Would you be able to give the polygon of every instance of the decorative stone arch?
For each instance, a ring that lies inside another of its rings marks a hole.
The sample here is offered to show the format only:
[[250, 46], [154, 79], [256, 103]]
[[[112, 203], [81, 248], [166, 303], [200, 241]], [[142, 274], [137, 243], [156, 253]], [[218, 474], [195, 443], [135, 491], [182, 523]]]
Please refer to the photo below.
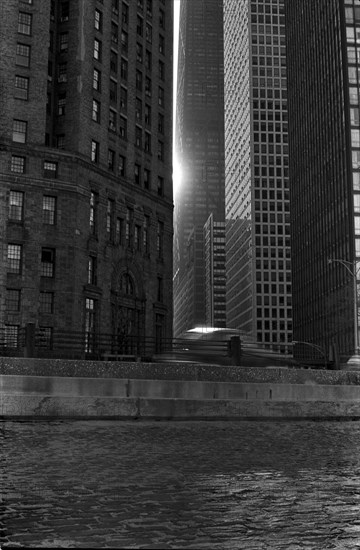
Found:
[[117, 261], [113, 264], [113, 270], [111, 276], [111, 311], [112, 341], [113, 353], [137, 355], [142, 355], [141, 350], [144, 343], [145, 331], [145, 294], [142, 274], [139, 268], [130, 260], [124, 258]]

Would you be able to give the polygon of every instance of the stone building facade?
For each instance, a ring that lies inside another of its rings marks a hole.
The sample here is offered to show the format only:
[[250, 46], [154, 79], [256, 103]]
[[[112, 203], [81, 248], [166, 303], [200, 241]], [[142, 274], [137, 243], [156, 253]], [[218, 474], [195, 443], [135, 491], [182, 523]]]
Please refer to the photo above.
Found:
[[0, 128], [0, 337], [5, 346], [16, 343], [22, 327], [30, 323], [40, 330], [49, 343], [57, 331], [120, 334], [135, 338], [160, 340], [172, 336], [172, 71], [173, 5], [166, 0], [85, 0], [9, 0], [0, 7], [0, 71], [1, 77]]

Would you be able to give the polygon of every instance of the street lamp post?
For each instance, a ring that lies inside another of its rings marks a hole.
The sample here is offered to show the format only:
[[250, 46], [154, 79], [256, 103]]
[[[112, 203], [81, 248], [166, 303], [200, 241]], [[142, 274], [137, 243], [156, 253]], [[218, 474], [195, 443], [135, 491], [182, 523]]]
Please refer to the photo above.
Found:
[[313, 348], [319, 351], [322, 355], [324, 359], [324, 366], [326, 370], [327, 368], [327, 358], [326, 353], [321, 346], [309, 342], [303, 341], [292, 341], [292, 343], [293, 345], [298, 344], [303, 344]]
[[354, 339], [355, 355], [358, 355], [359, 351], [359, 345], [358, 322], [358, 308], [357, 285], [357, 267], [356, 269], [357, 260], [352, 261], [348, 261], [341, 259], [335, 259], [329, 258], [328, 261], [329, 264], [336, 263], [340, 263], [350, 274], [353, 280], [354, 305]]

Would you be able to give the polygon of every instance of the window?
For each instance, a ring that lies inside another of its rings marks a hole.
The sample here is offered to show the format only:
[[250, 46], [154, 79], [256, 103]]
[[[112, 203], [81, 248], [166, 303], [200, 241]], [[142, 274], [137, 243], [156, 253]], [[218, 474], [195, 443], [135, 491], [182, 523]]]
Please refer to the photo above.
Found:
[[126, 224], [125, 231], [126, 243], [127, 247], [131, 247], [132, 243], [132, 230], [133, 216], [133, 212], [131, 208], [127, 208], [126, 215]]
[[150, 153], [151, 153], [151, 134], [149, 132], [145, 132], [145, 141], [144, 146], [145, 152]]
[[139, 185], [141, 184], [141, 169], [140, 165], [135, 163], [134, 168], [134, 179], [136, 184]]
[[141, 226], [136, 224], [135, 223], [134, 230], [134, 248], [139, 251], [141, 250]]
[[44, 166], [43, 164], [44, 172], [44, 177], [49, 178], [56, 178], [57, 176], [57, 162], [48, 161], [44, 161]]
[[58, 134], [57, 137], [57, 148], [62, 149], [66, 148], [65, 147], [65, 135], [63, 134]]
[[110, 78], [109, 89], [110, 99], [113, 103], [117, 103], [117, 81]]
[[160, 87], [159, 86], [158, 93], [158, 104], [163, 107], [164, 107], [164, 89]]
[[158, 159], [163, 161], [164, 159], [164, 146], [163, 142], [159, 141], [158, 142]]
[[12, 155], [11, 162], [11, 171], [17, 173], [25, 173], [25, 157], [14, 155]]
[[162, 54], [166, 53], [165, 52], [165, 40], [163, 36], [161, 35], [159, 35], [159, 52]]
[[9, 219], [15, 221], [23, 221], [23, 213], [24, 193], [22, 192], [14, 191], [10, 191], [9, 202]]
[[31, 35], [32, 17], [32, 15], [28, 13], [23, 12], [19, 12], [18, 17], [18, 33], [26, 35]]
[[138, 62], [142, 63], [143, 61], [143, 48], [142, 44], [138, 43], [137, 42], [136, 49], [136, 58]]
[[10, 312], [20, 311], [20, 307], [21, 291], [18, 289], [7, 289], [6, 292], [6, 310]]
[[121, 42], [122, 48], [126, 53], [128, 50], [128, 33], [123, 30], [121, 32]]
[[41, 268], [40, 275], [44, 277], [50, 278], [54, 277], [55, 261], [55, 249], [51, 248], [42, 248], [41, 255]]
[[17, 43], [16, 54], [16, 65], [22, 66], [25, 67], [29, 67], [30, 63], [30, 46], [25, 44]]
[[42, 208], [43, 214], [43, 223], [49, 225], [53, 225], [55, 224], [56, 214], [56, 197], [47, 195], [44, 195], [43, 198]]
[[85, 348], [85, 352], [90, 353], [94, 352], [94, 341], [93, 341], [95, 334], [97, 326], [97, 303], [94, 299], [86, 298], [85, 301], [85, 329], [86, 335]]
[[63, 116], [65, 115], [66, 99], [66, 93], [64, 92], [60, 93], [59, 92], [58, 101], [58, 109], [57, 111], [59, 116]]
[[40, 313], [51, 314], [54, 312], [54, 292], [43, 291], [41, 292], [40, 293]]
[[37, 339], [37, 346], [44, 349], [52, 349], [53, 345], [53, 327], [51, 327], [39, 326], [39, 329]]
[[151, 25], [147, 23], [146, 26], [146, 39], [150, 44], [152, 41], [152, 27]]
[[109, 112], [109, 130], [116, 132], [117, 128], [117, 112], [112, 109], [110, 109]]
[[125, 80], [127, 80], [128, 74], [128, 64], [126, 60], [122, 58], [121, 59], [121, 65], [120, 70], [121, 78]]
[[158, 176], [157, 194], [160, 196], [163, 196], [164, 194], [164, 178], [160, 176]]
[[138, 91], [142, 91], [142, 72], [138, 70], [136, 70], [136, 88]]
[[142, 130], [140, 127], [136, 126], [135, 131], [135, 143], [136, 147], [141, 148], [142, 146]]
[[106, 231], [110, 240], [113, 240], [114, 235], [113, 234], [113, 225], [114, 219], [115, 205], [114, 200], [108, 198], [107, 203], [106, 224]]
[[121, 138], [126, 139], [127, 135], [127, 120], [125, 117], [121, 116], [120, 117], [120, 121], [119, 134]]
[[127, 109], [127, 89], [123, 87], [121, 87], [120, 90], [120, 108], [122, 111], [126, 111]]
[[160, 113], [158, 115], [158, 129], [159, 133], [164, 134], [164, 115]]
[[6, 324], [4, 328], [5, 328], [4, 337], [4, 343], [5, 347], [12, 348], [16, 348], [18, 347], [19, 339], [19, 326], [17, 325], [10, 324]]
[[91, 143], [91, 161], [95, 163], [98, 163], [99, 161], [99, 142], [92, 140]]
[[28, 99], [29, 79], [29, 78], [17, 75], [15, 77], [15, 90], [14, 97], [18, 99], [26, 100]]
[[150, 126], [151, 124], [151, 106], [147, 104], [145, 104], [145, 117], [144, 115], [145, 120], [145, 124]]
[[165, 29], [165, 14], [163, 10], [161, 9], [159, 9], [159, 26], [161, 29]]
[[67, 82], [67, 63], [65, 62], [60, 62], [58, 66], [58, 82]]
[[136, 97], [135, 112], [135, 116], [137, 121], [141, 122], [142, 118], [142, 103], [141, 99], [137, 98]]
[[115, 153], [112, 149], [108, 149], [108, 169], [113, 172], [115, 169]]
[[66, 52], [68, 49], [68, 32], [62, 32], [61, 34], [60, 32], [59, 42], [59, 46], [60, 52]]
[[99, 31], [100, 33], [102, 30], [102, 13], [100, 10], [96, 9], [95, 8], [94, 25], [95, 29]]
[[70, 2], [61, 2], [61, 7], [60, 5], [61, 11], [60, 16], [60, 20], [63, 24], [64, 21], [69, 21], [70, 6]]
[[159, 276], [157, 278], [157, 301], [159, 302], [163, 302], [163, 278]]
[[91, 192], [90, 197], [90, 213], [89, 218], [90, 226], [90, 230], [92, 234], [96, 234], [97, 228], [97, 215], [98, 197], [97, 193], [93, 192]]
[[98, 70], [94, 68], [93, 75], [93, 87], [95, 90], [100, 91], [101, 89], [101, 72]]
[[93, 56], [96, 60], [101, 61], [101, 43], [99, 40], [95, 39], [94, 40], [94, 45]]
[[120, 244], [122, 243], [123, 225], [123, 221], [121, 218], [117, 218], [116, 221], [116, 225], [115, 232], [116, 230], [115, 239], [116, 244]]
[[150, 189], [151, 181], [151, 174], [150, 170], [145, 168], [144, 171], [144, 188], [146, 189]]
[[151, 80], [149, 77], [146, 77], [145, 82], [145, 95], [149, 97], [151, 97], [151, 89], [152, 85]]
[[7, 256], [8, 260], [8, 273], [11, 273], [20, 274], [21, 270], [22, 248], [22, 246], [17, 244], [8, 244]]
[[165, 78], [165, 64], [160, 59], [159, 62], [159, 78], [162, 80], [166, 79]]
[[123, 25], [127, 25], [128, 24], [129, 16], [129, 10], [128, 5], [123, 2], [122, 5], [122, 21]]
[[111, 0], [111, 5], [113, 14], [115, 15], [119, 15], [119, 0]]
[[146, 0], [146, 12], [149, 17], [153, 16], [152, 15], [152, 0]]
[[98, 123], [100, 122], [100, 102], [94, 99], [93, 98], [92, 107], [92, 120]]
[[158, 221], [157, 228], [157, 254], [159, 259], [163, 259], [163, 250], [164, 230], [164, 224], [162, 221]]
[[137, 16], [137, 33], [139, 36], [143, 36], [143, 19], [139, 16]]
[[125, 177], [126, 175], [126, 159], [123, 155], [119, 155], [119, 162], [118, 171], [120, 176]]
[[112, 50], [110, 50], [110, 70], [115, 74], [117, 74], [118, 70], [118, 57], [117, 53]]
[[151, 70], [152, 66], [152, 55], [150, 51], [146, 50], [145, 55], [145, 66], [147, 70]]
[[89, 256], [88, 265], [88, 278], [87, 283], [93, 285], [97, 285], [97, 258], [94, 256]]
[[150, 217], [147, 215], [144, 216], [143, 231], [143, 248], [145, 253], [149, 253], [149, 243], [150, 221]]
[[14, 119], [13, 122], [13, 130], [12, 139], [14, 142], [21, 143], [26, 143], [27, 133], [27, 122], [25, 121]]

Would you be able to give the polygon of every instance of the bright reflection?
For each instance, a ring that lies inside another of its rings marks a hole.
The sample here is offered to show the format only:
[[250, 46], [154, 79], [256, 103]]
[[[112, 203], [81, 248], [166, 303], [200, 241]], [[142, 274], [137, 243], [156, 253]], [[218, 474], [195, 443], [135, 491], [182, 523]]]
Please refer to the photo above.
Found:
[[181, 186], [182, 176], [182, 171], [181, 166], [176, 156], [177, 155], [174, 155], [173, 164], [173, 191], [174, 197], [178, 194]]

